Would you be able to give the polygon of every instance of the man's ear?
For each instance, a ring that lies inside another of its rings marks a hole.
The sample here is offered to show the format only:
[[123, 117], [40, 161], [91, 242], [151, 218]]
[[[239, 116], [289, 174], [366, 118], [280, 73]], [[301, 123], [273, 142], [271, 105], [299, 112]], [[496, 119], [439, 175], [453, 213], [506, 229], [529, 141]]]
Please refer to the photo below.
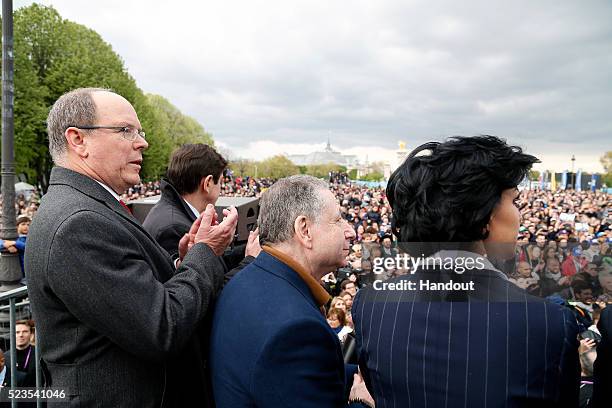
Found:
[[201, 191], [207, 194], [211, 192], [210, 191], [214, 182], [212, 175], [207, 175], [209, 176], [203, 177], [201, 178], [199, 187]]
[[311, 224], [307, 217], [300, 215], [294, 222], [294, 229], [296, 238], [304, 247], [308, 249], [312, 249], [312, 233]]
[[64, 135], [67, 142], [68, 150], [74, 151], [79, 157], [84, 158], [88, 157], [89, 153], [87, 147], [87, 143], [85, 138], [80, 130], [74, 127], [70, 127], [66, 129]]

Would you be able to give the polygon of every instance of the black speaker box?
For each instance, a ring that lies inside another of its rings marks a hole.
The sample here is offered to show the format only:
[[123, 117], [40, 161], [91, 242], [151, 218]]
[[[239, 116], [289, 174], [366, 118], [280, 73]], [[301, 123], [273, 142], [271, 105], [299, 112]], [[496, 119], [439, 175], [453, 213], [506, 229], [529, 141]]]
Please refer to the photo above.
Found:
[[[220, 223], [223, 218], [223, 209], [232, 206], [236, 207], [238, 214], [238, 224], [236, 230], [236, 242], [246, 242], [250, 231], [256, 229], [257, 220], [259, 209], [259, 198], [251, 197], [219, 197], [215, 206], [219, 221]], [[127, 203], [128, 207], [132, 210], [133, 215], [142, 223], [151, 209], [159, 200], [160, 196], [154, 196], [132, 201]]]

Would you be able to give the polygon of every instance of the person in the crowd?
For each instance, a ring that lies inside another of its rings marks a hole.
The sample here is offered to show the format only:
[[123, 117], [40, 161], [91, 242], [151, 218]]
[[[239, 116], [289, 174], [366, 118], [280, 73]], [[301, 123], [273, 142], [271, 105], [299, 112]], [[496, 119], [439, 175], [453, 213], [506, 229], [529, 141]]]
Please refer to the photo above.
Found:
[[562, 276], [560, 269], [560, 263], [556, 257], [550, 257], [546, 259], [539, 283], [540, 290], [539, 295], [543, 297], [549, 296], [553, 294], [562, 292], [570, 284], [571, 278]]
[[[598, 297], [597, 300], [601, 302], [608, 303], [612, 303], [612, 264], [610, 263], [603, 262], [598, 273], [598, 281], [601, 288], [601, 293]], [[607, 259], [612, 259], [611, 257]]]
[[582, 251], [581, 247], [577, 246], [572, 249], [572, 251], [563, 262], [561, 267], [562, 269], [562, 274], [565, 276], [572, 276], [580, 272], [587, 263], [586, 259], [582, 255]]
[[384, 237], [383, 237], [381, 249], [382, 251], [382, 257], [385, 258], [395, 258], [398, 253], [397, 249], [393, 247], [392, 246], [392, 237], [390, 236], [386, 236]]
[[332, 299], [330, 303], [330, 309], [334, 308], [342, 310], [346, 313], [347, 309], [344, 299], [338, 296], [333, 298]]
[[69, 91], [53, 104], [47, 119], [50, 153], [55, 165], [50, 175], [49, 186], [30, 228], [25, 257], [25, 267], [33, 318], [37, 322], [38, 340], [47, 385], [66, 390], [70, 406], [134, 407], [205, 405], [205, 385], [200, 383], [202, 366], [196, 329], [222, 286], [224, 269], [218, 258], [233, 238], [238, 216], [236, 209], [225, 210], [225, 219], [217, 225], [214, 207], [209, 205], [179, 244], [179, 265], [177, 269], [168, 253], [159, 246], [132, 215], [120, 196], [128, 187], [139, 184], [144, 150], [149, 146], [134, 107], [122, 96], [105, 89], [86, 88]]
[[514, 277], [509, 279], [513, 283], [519, 287], [526, 290], [529, 293], [534, 293], [538, 292], [540, 288], [539, 285], [540, 277], [534, 272], [532, 272], [532, 268], [529, 262], [525, 261], [518, 262], [517, 271]]
[[351, 253], [349, 256], [349, 260], [351, 268], [355, 270], [361, 270], [362, 268], [362, 253], [361, 244], [354, 244], [351, 249], [352, 249]]
[[322, 307], [329, 301], [329, 295], [319, 283], [322, 276], [345, 265], [351, 241], [355, 236], [353, 228], [342, 218], [337, 201], [325, 182], [309, 176], [292, 176], [275, 183], [261, 198], [258, 223], [264, 244], [262, 253], [226, 285], [216, 305], [211, 340], [211, 368], [215, 401], [218, 407], [340, 407], [346, 404], [349, 396], [345, 389], [348, 372], [354, 375], [350, 404], [371, 400], [369, 394], [353, 368], [345, 367], [338, 337], [327, 323]]
[[[28, 320], [18, 320], [15, 325], [16, 369], [15, 368], [16, 385], [19, 387], [36, 387], [36, 369], [35, 346], [30, 342], [35, 329], [32, 321]], [[10, 354], [5, 357], [6, 364], [12, 368]]]
[[17, 227], [18, 237], [14, 244], [18, 251], [20, 260], [21, 269], [24, 276], [21, 283], [27, 284], [27, 278], [24, 271], [24, 257], [26, 244], [27, 240], [27, 236], [29, 231], [29, 227], [31, 223], [31, 217], [27, 215], [19, 215], [16, 221]]
[[0, 349], [0, 388], [6, 387], [10, 387], [11, 385], [11, 374], [10, 367], [6, 364], [6, 360], [5, 356], [4, 351]]
[[0, 247], [5, 249], [12, 253], [18, 253], [20, 262], [21, 270], [23, 276], [21, 280], [21, 284], [27, 284], [27, 280], [24, 274], [24, 259], [25, 247], [30, 224], [31, 222], [31, 217], [27, 215], [19, 215], [16, 220], [16, 224], [18, 236], [16, 240], [4, 240], [0, 239]]
[[[520, 222], [518, 186], [538, 159], [492, 135], [472, 137], [454, 137], [444, 142], [427, 143], [415, 149], [391, 176], [387, 188], [387, 196], [394, 215], [393, 233], [406, 252], [443, 259], [450, 258], [450, 267], [420, 268], [414, 273], [385, 281], [400, 286], [429, 280], [442, 290], [394, 290], [371, 286], [358, 291], [352, 307], [362, 375], [378, 406], [484, 407], [489, 406], [523, 407], [528, 406], [574, 407], [578, 404], [580, 369], [578, 358], [578, 329], [571, 310], [528, 294], [511, 282], [493, 265], [513, 258]], [[474, 266], [468, 270], [457, 268], [469, 263]]]
[[353, 297], [349, 292], [345, 291], [343, 291], [337, 296], [340, 298], [344, 300], [345, 308], [345, 313], [346, 323], [349, 327], [353, 328], [352, 312], [351, 311], [353, 301]]
[[582, 279], [576, 279], [571, 285], [573, 296], [573, 300], [580, 302], [584, 304], [590, 304], [593, 300], [593, 289], [589, 283]]
[[321, 281], [321, 284], [325, 289], [331, 296], [336, 296], [339, 292], [339, 283], [336, 276], [335, 272], [330, 272], [322, 277], [320, 283]]
[[352, 295], [347, 291], [342, 291], [338, 296], [338, 297], [343, 299], [347, 310], [350, 311], [352, 307], [353, 299], [353, 295]]
[[348, 324], [346, 317], [346, 313], [343, 309], [331, 308], [327, 314], [327, 321], [330, 326], [334, 332], [338, 337], [341, 343], [345, 341], [347, 334], [352, 332], [353, 330]]
[[[356, 294], [358, 289], [357, 286], [356, 279], [352, 279], [357, 277], [353, 273], [352, 275], [341, 283], [341, 291], [350, 293], [353, 298]], [[353, 278], [350, 277], [352, 276]]]

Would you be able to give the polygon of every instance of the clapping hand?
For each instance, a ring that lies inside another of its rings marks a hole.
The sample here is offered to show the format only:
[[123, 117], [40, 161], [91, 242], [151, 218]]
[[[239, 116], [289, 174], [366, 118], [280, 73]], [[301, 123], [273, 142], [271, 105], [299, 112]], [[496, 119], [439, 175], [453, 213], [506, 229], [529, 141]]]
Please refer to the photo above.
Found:
[[217, 256], [222, 255], [227, 247], [230, 245], [234, 237], [238, 219], [238, 214], [236, 208], [232, 207], [223, 210], [224, 218], [220, 224], [213, 204], [208, 204], [205, 210], [196, 220], [192, 225], [188, 234], [185, 234], [179, 243], [179, 259], [182, 260], [190, 248], [197, 243], [204, 243], [208, 245]]

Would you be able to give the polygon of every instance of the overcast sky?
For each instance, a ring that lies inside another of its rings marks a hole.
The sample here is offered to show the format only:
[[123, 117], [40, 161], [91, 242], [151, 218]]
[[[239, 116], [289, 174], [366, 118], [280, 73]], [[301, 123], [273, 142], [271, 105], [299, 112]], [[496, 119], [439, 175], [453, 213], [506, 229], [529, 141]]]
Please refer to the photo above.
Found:
[[[217, 144], [230, 149], [234, 155], [259, 159], [279, 152], [302, 153], [323, 147], [329, 135], [335, 148], [377, 161], [395, 150], [400, 139], [406, 141], [408, 149], [430, 140], [439, 140], [450, 135], [495, 134], [542, 158], [545, 167], [560, 170], [571, 167], [571, 154], [576, 156], [576, 168], [600, 170], [599, 155], [612, 147], [612, 1], [442, 1], [330, 0], [166, 1], [114, 0], [96, 1], [56, 0], [42, 2], [53, 5], [62, 16], [96, 30], [121, 57], [143, 91], [163, 95], [187, 114], [197, 118], [213, 135]], [[28, 2], [15, 1], [15, 7]]]

